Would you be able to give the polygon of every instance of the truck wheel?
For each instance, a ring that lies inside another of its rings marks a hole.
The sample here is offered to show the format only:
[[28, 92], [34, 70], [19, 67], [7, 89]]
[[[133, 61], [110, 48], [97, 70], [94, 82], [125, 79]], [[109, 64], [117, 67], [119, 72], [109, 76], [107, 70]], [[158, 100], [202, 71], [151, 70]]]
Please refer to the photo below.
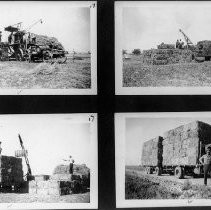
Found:
[[178, 166], [178, 167], [175, 168], [175, 174], [174, 172], [175, 176], [176, 177], [179, 179], [185, 178], [184, 177], [184, 173], [183, 168]]
[[157, 176], [160, 176], [162, 173], [162, 169], [160, 167], [156, 167], [155, 172]]

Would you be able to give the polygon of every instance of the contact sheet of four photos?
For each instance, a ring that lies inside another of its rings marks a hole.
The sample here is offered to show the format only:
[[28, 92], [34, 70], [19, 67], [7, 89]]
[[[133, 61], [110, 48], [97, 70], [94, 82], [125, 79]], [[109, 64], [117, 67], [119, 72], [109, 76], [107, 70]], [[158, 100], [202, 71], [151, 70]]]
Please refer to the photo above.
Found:
[[[211, 32], [208, 26], [211, 19], [210, 11], [211, 3], [202, 1], [97, 1], [0, 1], [0, 96], [2, 103], [9, 104], [13, 100], [17, 107], [0, 105], [0, 134], [0, 209], [101, 209], [186, 206], [210, 206], [210, 178], [207, 179], [207, 186], [203, 185], [204, 170], [200, 158], [210, 154], [205, 152], [211, 143], [211, 118], [209, 106], [203, 105], [204, 109], [199, 106], [205, 96], [190, 99], [189, 95], [199, 95], [210, 94], [210, 86]], [[203, 102], [209, 102], [209, 98]]]

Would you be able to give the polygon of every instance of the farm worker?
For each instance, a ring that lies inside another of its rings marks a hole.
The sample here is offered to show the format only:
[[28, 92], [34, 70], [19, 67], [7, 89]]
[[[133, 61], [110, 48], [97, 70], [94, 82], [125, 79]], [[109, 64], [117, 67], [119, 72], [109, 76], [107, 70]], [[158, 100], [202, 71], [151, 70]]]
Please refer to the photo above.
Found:
[[73, 165], [75, 161], [72, 159], [72, 155], [71, 157], [70, 155], [68, 159], [62, 159], [67, 162], [68, 162], [69, 166], [69, 173], [72, 174], [73, 174]]
[[73, 174], [73, 167], [74, 161], [73, 159], [71, 163], [70, 161], [69, 168], [69, 173], [72, 174]]
[[0, 156], [1, 154], [2, 150], [1, 143], [3, 142], [0, 142]]
[[179, 40], [177, 38], [176, 44], [176, 48], [179, 48]]
[[2, 42], [2, 31], [0, 31], [0, 42]]
[[29, 32], [28, 37], [28, 43], [31, 44], [31, 34]]
[[211, 147], [208, 147], [206, 151], [206, 154], [202, 156], [199, 160], [199, 162], [203, 165], [204, 171], [204, 185], [207, 185], [207, 176], [211, 168]]
[[35, 44], [36, 44], [36, 39], [35, 35], [32, 39], [32, 43]]
[[8, 41], [10, 45], [12, 41], [12, 38], [13, 32], [8, 36]]

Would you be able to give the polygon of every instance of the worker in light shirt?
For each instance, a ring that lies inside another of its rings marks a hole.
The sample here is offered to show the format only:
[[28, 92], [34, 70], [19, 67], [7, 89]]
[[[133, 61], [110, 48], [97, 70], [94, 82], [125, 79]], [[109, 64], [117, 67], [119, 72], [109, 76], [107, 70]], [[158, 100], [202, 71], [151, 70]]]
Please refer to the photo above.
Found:
[[202, 156], [199, 160], [199, 162], [203, 165], [204, 171], [204, 185], [207, 185], [207, 176], [211, 168], [211, 147], [208, 147], [206, 150], [206, 154]]
[[69, 156], [69, 158], [67, 159], [63, 159], [63, 161], [67, 162], [69, 166], [69, 173], [72, 174], [73, 174], [73, 167], [74, 161], [72, 157], [73, 156]]
[[0, 142], [0, 156], [1, 154], [2, 150], [1, 143], [3, 142]]

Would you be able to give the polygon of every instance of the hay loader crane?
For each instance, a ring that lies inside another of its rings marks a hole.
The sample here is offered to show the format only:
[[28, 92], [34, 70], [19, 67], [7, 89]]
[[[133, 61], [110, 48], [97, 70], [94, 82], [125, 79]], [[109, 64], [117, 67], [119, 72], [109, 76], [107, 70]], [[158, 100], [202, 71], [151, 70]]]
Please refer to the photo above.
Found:
[[31, 169], [27, 155], [27, 153], [23, 144], [22, 138], [21, 137], [19, 133], [18, 135], [21, 147], [23, 152], [23, 156], [24, 156], [27, 167], [27, 171], [26, 178], [27, 176], [27, 181], [33, 180], [33, 177]]
[[190, 46], [193, 46], [193, 43], [187, 35], [180, 29], [179, 28], [179, 32], [183, 35], [187, 45], [187, 49], [189, 49]]

